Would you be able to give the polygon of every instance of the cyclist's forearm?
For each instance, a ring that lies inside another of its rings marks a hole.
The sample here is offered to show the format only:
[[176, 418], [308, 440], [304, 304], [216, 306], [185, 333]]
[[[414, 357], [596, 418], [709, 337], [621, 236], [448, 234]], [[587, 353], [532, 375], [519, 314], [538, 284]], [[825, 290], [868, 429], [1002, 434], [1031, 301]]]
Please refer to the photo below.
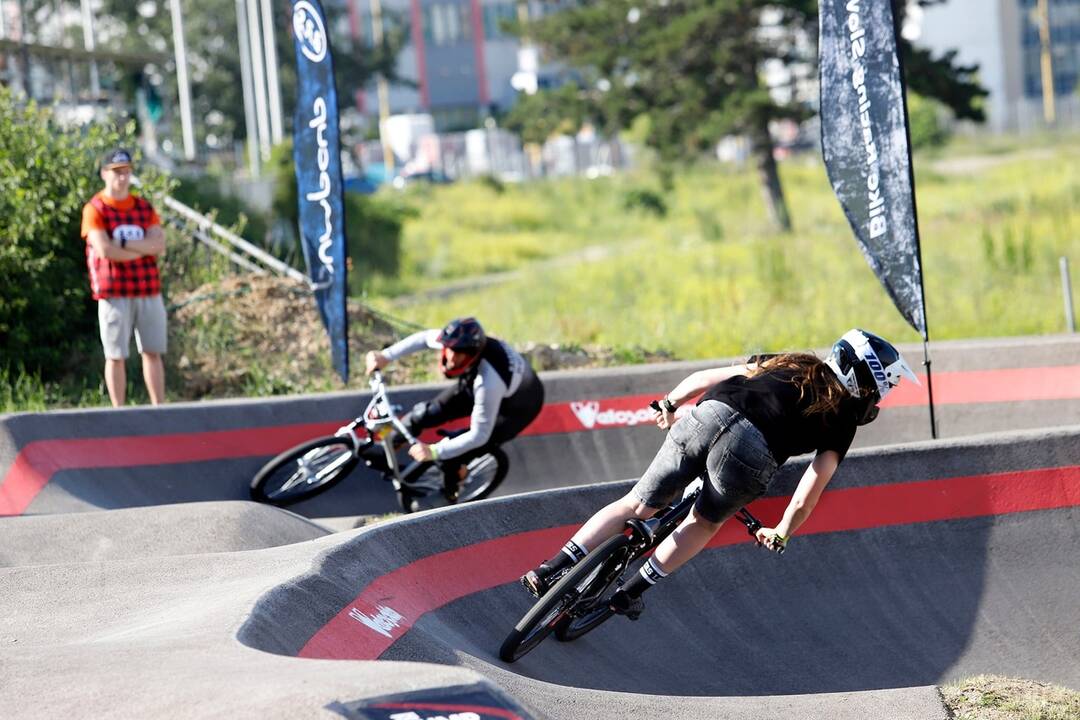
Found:
[[382, 350], [381, 355], [391, 362], [424, 349], [438, 346], [432, 343], [434, 338], [438, 335], [438, 330], [422, 330], [407, 337]]
[[745, 365], [736, 365], [728, 367], [707, 369], [693, 373], [680, 382], [666, 397], [676, 406], [682, 405], [696, 397], [717, 383], [735, 376], [745, 374], [747, 369]]
[[836, 451], [825, 451], [817, 454], [807, 467], [784, 513], [783, 517], [775, 529], [782, 537], [791, 537], [809, 517], [839, 464], [840, 456]]
[[788, 538], [792, 536], [798, 529], [810, 516], [814, 508], [814, 504], [808, 504], [804, 501], [793, 498], [786, 509], [783, 517], [776, 527], [776, 532], [783, 537]]

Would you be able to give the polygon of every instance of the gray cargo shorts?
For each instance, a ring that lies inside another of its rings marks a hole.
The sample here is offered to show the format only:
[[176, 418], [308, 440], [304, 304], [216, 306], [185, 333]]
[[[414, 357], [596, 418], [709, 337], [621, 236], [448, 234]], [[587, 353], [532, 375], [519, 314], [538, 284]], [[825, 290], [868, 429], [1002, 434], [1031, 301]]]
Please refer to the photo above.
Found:
[[648, 507], [663, 508], [673, 501], [691, 481], [700, 476], [705, 480], [702, 492], [695, 505], [698, 514], [714, 524], [725, 521], [741, 508], [763, 494], [778, 467], [761, 432], [740, 413], [729, 406], [716, 400], [706, 400], [672, 426], [662, 446], [633, 490], [636, 497]]

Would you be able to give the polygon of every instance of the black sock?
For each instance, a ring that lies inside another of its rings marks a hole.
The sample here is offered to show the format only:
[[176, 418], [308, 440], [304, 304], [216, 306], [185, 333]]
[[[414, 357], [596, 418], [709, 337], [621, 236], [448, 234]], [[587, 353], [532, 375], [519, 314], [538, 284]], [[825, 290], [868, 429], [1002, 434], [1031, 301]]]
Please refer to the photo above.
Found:
[[651, 556], [642, 566], [639, 572], [634, 575], [626, 584], [622, 586], [622, 590], [631, 597], [639, 597], [648, 589], [654, 585], [669, 574], [660, 569], [659, 564]]
[[557, 555], [542, 564], [553, 571], [558, 571], [569, 567], [575, 564], [583, 558], [587, 553], [587, 549], [583, 546], [569, 539]]

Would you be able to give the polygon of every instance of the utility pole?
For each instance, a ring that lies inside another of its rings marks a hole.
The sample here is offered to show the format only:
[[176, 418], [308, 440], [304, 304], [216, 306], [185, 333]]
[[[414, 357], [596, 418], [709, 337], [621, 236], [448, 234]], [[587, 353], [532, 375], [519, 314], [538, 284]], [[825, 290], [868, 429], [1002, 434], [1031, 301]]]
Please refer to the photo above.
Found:
[[[389, 178], [394, 174], [395, 164], [393, 152], [387, 135], [384, 131], [385, 122], [389, 116], [389, 97], [388, 84], [384, 74], [379, 72], [376, 79], [379, 121], [379, 133], [384, 159], [385, 177]], [[383, 20], [381, 6], [381, 0], [370, 0], [370, 9], [372, 17], [372, 29], [373, 49], [377, 52], [381, 51], [383, 44]]]
[[260, 174], [259, 140], [255, 113], [251, 55], [249, 44], [249, 33], [247, 25], [247, 19], [246, 0], [236, 0], [236, 8], [242, 88], [244, 103], [244, 109], [247, 146], [250, 174], [253, 179], [258, 178]]
[[[6, 25], [6, 19], [3, 10], [2, 0], [0, 0], [0, 39], [8, 40], [8, 35]], [[0, 74], [0, 78], [7, 75], [10, 70], [10, 66], [11, 62], [9, 57], [6, 53], [0, 56], [0, 68], [3, 72]]]
[[1052, 50], [1049, 13], [1049, 0], [1037, 0], [1036, 12], [1040, 41], [1040, 62], [1044, 120], [1049, 125], [1054, 125], [1056, 118], [1054, 82], [1052, 58]]
[[271, 0], [261, 0], [264, 51], [267, 74], [267, 80], [269, 99], [270, 131], [270, 139], [275, 146], [283, 141], [283, 131], [282, 108], [280, 94], [280, 86], [277, 70], [277, 60], [274, 27], [274, 22]]
[[20, 60], [20, 67], [22, 74], [23, 91], [28, 98], [33, 98], [32, 78], [28, 38], [30, 34], [25, 0], [18, 0], [18, 6], [19, 22], [18, 27], [19, 31], [19, 35], [18, 39], [21, 45]]
[[180, 0], [170, 0], [173, 31], [173, 37], [177, 71], [177, 77], [184, 155], [186, 160], [191, 161], [195, 159], [195, 144], [193, 128], [191, 104], [191, 93], [189, 81]]
[[249, 48], [253, 73], [253, 81], [258, 133], [258, 146], [261, 160], [265, 162], [269, 160], [271, 147], [269, 114], [266, 85], [265, 63], [260, 36], [258, 0], [247, 0], [249, 41]]

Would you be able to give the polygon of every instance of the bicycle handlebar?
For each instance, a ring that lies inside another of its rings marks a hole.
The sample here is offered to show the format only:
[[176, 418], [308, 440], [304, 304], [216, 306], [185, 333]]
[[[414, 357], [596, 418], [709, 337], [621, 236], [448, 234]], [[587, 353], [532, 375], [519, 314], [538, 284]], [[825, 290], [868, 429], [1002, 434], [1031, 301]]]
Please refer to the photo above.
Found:
[[384, 422], [389, 422], [406, 440], [411, 446], [419, 441], [400, 420], [392, 408], [385, 383], [380, 370], [376, 370], [372, 372], [369, 384], [373, 394], [372, 402], [376, 408], [385, 418]]
[[[761, 547], [762, 543], [756, 540], [756, 532], [763, 527], [761, 522], [749, 512], [746, 508], [742, 508], [736, 513], [735, 517], [746, 526], [748, 533], [755, 538], [755, 542]], [[787, 548], [784, 544], [780, 542], [774, 551], [781, 556]]]

